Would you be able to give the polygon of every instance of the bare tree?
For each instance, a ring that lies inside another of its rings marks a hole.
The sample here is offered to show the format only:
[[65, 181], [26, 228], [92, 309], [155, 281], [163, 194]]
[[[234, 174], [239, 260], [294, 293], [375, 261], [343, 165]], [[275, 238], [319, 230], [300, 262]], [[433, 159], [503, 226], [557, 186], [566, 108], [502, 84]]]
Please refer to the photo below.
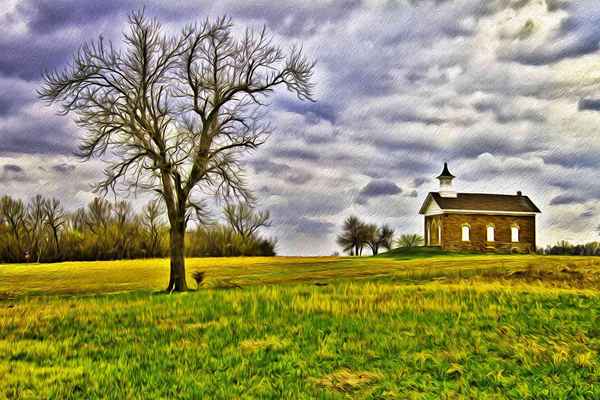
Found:
[[69, 219], [71, 227], [75, 230], [81, 232], [86, 228], [87, 224], [87, 214], [85, 208], [81, 207], [83, 208], [78, 208], [75, 212], [70, 215]]
[[392, 243], [394, 232], [388, 225], [383, 225], [380, 227], [378, 227], [374, 224], [369, 224], [364, 226], [364, 230], [365, 240], [366, 244], [371, 248], [373, 255], [378, 255], [380, 248], [384, 248], [388, 250], [392, 247]]
[[60, 258], [59, 234], [65, 223], [64, 210], [61, 205], [59, 200], [55, 198], [46, 201], [44, 205], [45, 222], [50, 230], [51, 232], [55, 247], [55, 256]]
[[161, 219], [164, 211], [161, 202], [158, 200], [152, 200], [143, 208], [142, 223], [148, 231], [149, 240], [148, 243], [149, 255], [154, 258], [160, 254], [161, 242], [161, 232], [163, 228]]
[[28, 205], [25, 220], [25, 228], [27, 235], [28, 252], [32, 256], [36, 256], [36, 262], [39, 262], [46, 247], [44, 230], [46, 226], [46, 215], [45, 210], [46, 200], [39, 194], [33, 197]]
[[85, 214], [85, 223], [90, 231], [97, 234], [107, 235], [108, 228], [112, 217], [112, 204], [101, 198], [95, 197], [92, 202], [88, 204], [88, 208]]
[[364, 227], [364, 239], [366, 243], [371, 249], [373, 255], [377, 255], [379, 250], [380, 244], [381, 245], [379, 228], [374, 224], [366, 224]]
[[122, 50], [103, 40], [84, 44], [74, 58], [71, 66], [62, 72], [51, 72], [44, 75], [44, 84], [38, 95], [51, 103], [59, 103], [64, 113], [74, 112], [77, 116], [76, 122], [88, 132], [79, 150], [83, 158], [102, 157], [108, 163], [104, 179], [96, 186], [100, 192], [115, 191], [118, 185], [125, 190], [150, 190], [159, 194], [166, 206], [170, 227], [171, 271], [167, 291], [182, 291], [187, 289], [185, 273], [184, 246], [186, 226], [194, 210], [202, 210], [202, 194], [249, 199], [251, 195], [244, 182], [239, 161], [240, 155], [261, 145], [269, 134], [269, 126], [263, 122], [263, 99], [279, 86], [284, 86], [302, 100], [311, 98], [313, 86], [311, 80], [314, 64], [306, 60], [299, 48], [292, 48], [287, 55], [274, 44], [264, 28], [260, 31], [248, 30], [239, 38], [234, 38], [231, 20], [224, 18], [188, 26], [177, 36], [163, 35], [158, 21], [146, 18], [142, 12], [134, 12], [129, 17], [130, 29], [124, 36], [124, 46]]
[[134, 214], [131, 206], [128, 202], [123, 200], [115, 203], [113, 207], [114, 221], [116, 229], [115, 236], [115, 252], [118, 259], [127, 258], [128, 246], [128, 240], [130, 237], [131, 224]]
[[[26, 209], [22, 200], [15, 200], [8, 196], [3, 196], [0, 200], [0, 212], [13, 242], [13, 248], [17, 250], [10, 251], [17, 260], [23, 256], [22, 239], [22, 233], [24, 230], [24, 224], [26, 213]], [[10, 248], [10, 243], [5, 244]]]
[[240, 203], [236, 204], [226, 204], [223, 210], [223, 213], [227, 222], [232, 229], [244, 238], [248, 238], [253, 235], [262, 227], [268, 227], [271, 225], [270, 220], [270, 215], [269, 211], [255, 211], [252, 206], [247, 203]]
[[379, 231], [380, 247], [384, 248], [389, 251], [392, 247], [393, 245], [394, 229], [390, 228], [389, 225], [385, 224], [378, 229], [380, 229]]
[[341, 234], [337, 236], [337, 243], [342, 247], [344, 251], [357, 256], [362, 255], [363, 248], [367, 242], [367, 227], [357, 216], [349, 216], [344, 222]]

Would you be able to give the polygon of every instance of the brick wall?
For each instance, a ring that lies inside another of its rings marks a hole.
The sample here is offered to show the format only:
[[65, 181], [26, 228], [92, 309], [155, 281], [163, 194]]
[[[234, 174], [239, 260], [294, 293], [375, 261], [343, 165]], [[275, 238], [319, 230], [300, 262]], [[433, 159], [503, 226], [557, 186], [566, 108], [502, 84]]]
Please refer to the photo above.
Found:
[[[425, 228], [435, 219], [441, 222], [442, 230], [442, 249], [454, 251], [467, 251], [500, 252], [504, 253], [517, 252], [523, 253], [535, 251], [535, 216], [508, 216], [473, 214], [444, 214], [442, 215], [425, 217]], [[519, 242], [511, 243], [511, 227], [514, 223], [519, 226]], [[462, 226], [465, 222], [470, 225], [470, 240], [466, 242], [462, 241]], [[494, 242], [487, 242], [487, 224], [494, 224]]]

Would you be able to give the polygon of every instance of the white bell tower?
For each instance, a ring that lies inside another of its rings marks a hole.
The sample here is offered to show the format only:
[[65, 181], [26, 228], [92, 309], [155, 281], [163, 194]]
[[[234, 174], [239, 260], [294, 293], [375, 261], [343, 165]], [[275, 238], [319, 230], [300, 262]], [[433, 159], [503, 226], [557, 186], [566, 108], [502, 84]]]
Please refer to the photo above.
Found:
[[445, 197], [457, 198], [457, 193], [453, 189], [452, 182], [455, 177], [449, 172], [447, 162], [445, 162], [443, 170], [441, 174], [437, 178], [440, 183], [439, 192], [440, 196]]

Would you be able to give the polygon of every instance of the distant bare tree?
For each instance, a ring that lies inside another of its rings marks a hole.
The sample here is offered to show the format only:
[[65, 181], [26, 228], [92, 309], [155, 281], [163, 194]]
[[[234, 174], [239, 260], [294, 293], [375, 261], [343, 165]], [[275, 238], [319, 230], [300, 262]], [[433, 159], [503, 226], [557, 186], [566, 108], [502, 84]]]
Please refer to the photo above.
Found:
[[270, 227], [270, 213], [267, 211], [256, 211], [247, 203], [239, 203], [237, 204], [226, 204], [223, 211], [226, 220], [229, 226], [236, 232], [244, 238], [248, 238], [253, 235], [262, 227]]
[[118, 259], [126, 258], [128, 249], [128, 239], [130, 239], [130, 231], [132, 220], [134, 215], [132, 207], [128, 202], [123, 200], [124, 201], [118, 201], [114, 204], [113, 209], [114, 221], [116, 229], [115, 236], [115, 252]]
[[366, 224], [364, 228], [365, 241], [371, 250], [373, 255], [377, 255], [379, 250], [380, 245], [380, 241], [379, 228], [374, 224]]
[[380, 241], [380, 246], [385, 249], [390, 251], [393, 245], [394, 229], [391, 228], [387, 225], [385, 224], [380, 227], [379, 237]]
[[142, 212], [142, 223], [148, 231], [149, 238], [148, 245], [150, 257], [158, 257], [161, 246], [161, 232], [163, 226], [161, 220], [164, 211], [161, 202], [158, 200], [153, 200], [148, 203]]
[[95, 156], [104, 158], [108, 165], [105, 179], [96, 187], [100, 192], [115, 191], [118, 185], [125, 190], [149, 190], [159, 194], [165, 204], [170, 225], [171, 261], [170, 278], [167, 291], [182, 291], [187, 289], [184, 254], [186, 225], [194, 210], [202, 210], [202, 196], [215, 195], [230, 198], [250, 199], [251, 195], [244, 183], [239, 162], [240, 155], [261, 145], [269, 134], [269, 126], [263, 122], [263, 99], [279, 86], [285, 87], [300, 99], [311, 99], [313, 86], [311, 80], [314, 64], [304, 58], [300, 49], [292, 47], [287, 55], [273, 43], [266, 30], [248, 30], [239, 38], [234, 37], [231, 20], [224, 18], [188, 26], [177, 36], [165, 36], [158, 21], [146, 18], [142, 12], [133, 12], [129, 19], [130, 30], [124, 35], [124, 46], [122, 50], [100, 38], [97, 42], [84, 44], [66, 71], [45, 73], [43, 86], [39, 92], [41, 98], [51, 103], [59, 103], [64, 113], [74, 112], [77, 116], [76, 122], [88, 132], [79, 149], [84, 160]]
[[108, 227], [112, 217], [112, 203], [96, 196], [91, 203], [89, 203], [87, 211], [85, 215], [85, 222], [89, 230], [97, 234], [101, 234], [106, 235], [107, 233]]
[[374, 224], [368, 224], [364, 226], [365, 243], [371, 248], [373, 255], [378, 255], [380, 248], [391, 249], [394, 231], [388, 225], [384, 225], [380, 227]]
[[86, 228], [87, 224], [87, 216], [85, 208], [81, 207], [83, 208], [79, 208], [73, 213], [69, 216], [69, 220], [72, 227], [74, 229], [80, 232], [81, 232]]
[[55, 198], [45, 201], [44, 207], [45, 221], [48, 227], [51, 232], [54, 243], [55, 249], [55, 256], [60, 258], [59, 234], [65, 223], [64, 209], [62, 207], [59, 200]]
[[29, 202], [25, 219], [25, 228], [27, 235], [27, 242], [29, 254], [35, 256], [36, 262], [39, 262], [45, 249], [45, 239], [44, 230], [46, 227], [46, 216], [45, 209], [46, 201], [42, 196], [38, 194]]
[[344, 251], [357, 256], [362, 255], [363, 248], [367, 243], [369, 233], [366, 225], [356, 216], [349, 216], [344, 222], [341, 234], [337, 236], [337, 243], [342, 247]]
[[22, 237], [22, 233], [24, 230], [24, 225], [26, 213], [26, 208], [22, 200], [15, 200], [8, 196], [3, 196], [0, 200], [0, 213], [6, 225], [12, 240], [12, 247], [9, 242], [5, 245], [8, 247], [7, 252], [12, 253], [13, 257], [18, 260], [23, 256]]

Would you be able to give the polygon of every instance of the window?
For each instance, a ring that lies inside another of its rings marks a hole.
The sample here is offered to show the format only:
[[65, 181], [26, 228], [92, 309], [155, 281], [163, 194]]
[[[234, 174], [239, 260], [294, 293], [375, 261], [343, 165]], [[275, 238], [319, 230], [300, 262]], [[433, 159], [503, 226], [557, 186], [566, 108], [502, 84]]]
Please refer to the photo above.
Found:
[[462, 241], [469, 241], [470, 239], [470, 228], [469, 224], [466, 224], [466, 223], [462, 225]]
[[519, 226], [514, 224], [511, 227], [511, 241], [514, 242], [519, 242]]
[[487, 241], [489, 242], [493, 242], [495, 239], [494, 234], [495, 228], [493, 224], [488, 224], [487, 227]]

